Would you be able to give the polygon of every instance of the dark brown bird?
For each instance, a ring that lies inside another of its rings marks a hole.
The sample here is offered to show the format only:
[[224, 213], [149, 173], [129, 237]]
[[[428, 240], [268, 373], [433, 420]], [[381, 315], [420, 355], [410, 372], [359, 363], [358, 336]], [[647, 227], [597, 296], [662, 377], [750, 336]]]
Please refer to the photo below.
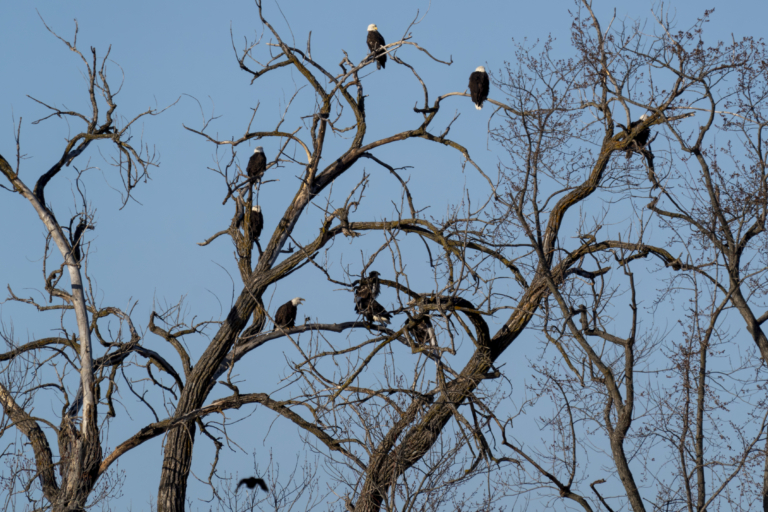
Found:
[[388, 325], [391, 319], [391, 314], [387, 312], [383, 306], [372, 298], [355, 304], [355, 311], [359, 314], [365, 315], [364, 316], [369, 323], [378, 322], [385, 326]]
[[269, 488], [263, 479], [254, 477], [248, 477], [250, 478], [245, 478], [239, 481], [236, 490], [237, 491], [241, 485], [245, 484], [249, 489], [254, 489], [258, 485], [264, 492], [268, 492]]
[[304, 302], [304, 298], [297, 297], [279, 307], [274, 318], [275, 328], [281, 328], [283, 329], [295, 327], [295, 321], [297, 313], [297, 307], [300, 303]]
[[[634, 140], [640, 148], [644, 148], [648, 141], [650, 136], [650, 127], [646, 127], [637, 134]], [[639, 120], [631, 122], [628, 129], [625, 129], [626, 132], [630, 133], [638, 126], [650, 117], [646, 114], [640, 116]], [[634, 150], [632, 145], [626, 149], [626, 158], [629, 159]], [[623, 125], [617, 123], [618, 126], [624, 128]]]
[[383, 48], [386, 44], [382, 35], [378, 31], [376, 24], [370, 24], [368, 27], [367, 43], [369, 50], [373, 53], [373, 57], [377, 63], [377, 69], [385, 68], [385, 64], [387, 59], [387, 56]]
[[436, 338], [433, 326], [429, 315], [424, 315], [421, 319], [417, 321], [413, 327], [409, 331], [417, 344], [436, 346]]
[[252, 238], [254, 241], [258, 240], [263, 229], [264, 221], [263, 215], [261, 211], [261, 207], [257, 205], [253, 205], [250, 217], [250, 230]]
[[380, 295], [380, 286], [379, 273], [376, 271], [371, 271], [367, 278], [364, 277], [353, 283], [355, 295], [354, 299], [355, 303], [355, 311], [359, 314], [364, 315], [369, 322], [377, 321], [386, 325], [390, 320], [390, 314], [374, 299]]
[[472, 101], [476, 104], [476, 109], [481, 110], [483, 102], [487, 99], [489, 92], [489, 78], [483, 66], [479, 66], [470, 76], [468, 86], [470, 90]]
[[263, 147], [260, 146], [254, 149], [254, 153], [250, 158], [246, 170], [248, 175], [252, 183], [255, 183], [261, 179], [266, 170], [266, 165], [267, 163], [265, 153], [264, 155]]
[[363, 277], [359, 280], [352, 283], [354, 288], [355, 296], [355, 304], [371, 299], [374, 299], [378, 297], [380, 293], [380, 280], [379, 278], [380, 274], [376, 271], [371, 271], [368, 277]]

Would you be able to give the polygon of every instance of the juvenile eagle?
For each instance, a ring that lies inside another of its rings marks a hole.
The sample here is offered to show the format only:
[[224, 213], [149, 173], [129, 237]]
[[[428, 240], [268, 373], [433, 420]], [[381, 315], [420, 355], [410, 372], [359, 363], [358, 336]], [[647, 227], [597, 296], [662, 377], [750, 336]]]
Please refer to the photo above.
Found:
[[487, 99], [489, 91], [489, 79], [484, 67], [480, 66], [470, 75], [469, 82], [469, 87], [472, 101], [476, 104], [476, 109], [481, 110], [483, 102]]
[[379, 273], [376, 271], [371, 271], [367, 278], [363, 277], [359, 280], [353, 283], [355, 295], [355, 303], [367, 302], [368, 300], [377, 298], [380, 293], [380, 286]]
[[[370, 24], [368, 27], [367, 40], [367, 44], [370, 51], [374, 54], [373, 58], [377, 61], [377, 69], [385, 68], [385, 64], [388, 57], [382, 47], [386, 44], [382, 36], [378, 31], [376, 24]], [[382, 50], [377, 52], [380, 48]]]
[[410, 334], [412, 335], [416, 343], [422, 345], [427, 345], [436, 346], [437, 344], [434, 329], [429, 315], [424, 315], [421, 319], [416, 321], [415, 325], [409, 329]]
[[248, 176], [253, 184], [261, 179], [266, 170], [266, 163], [267, 165], [266, 157], [263, 150], [263, 147], [260, 146], [254, 149], [254, 153], [249, 159], [246, 170]]
[[379, 322], [385, 325], [389, 323], [391, 316], [375, 299], [380, 293], [380, 284], [379, 273], [376, 271], [371, 271], [366, 279], [366, 276], [353, 283], [355, 296], [354, 298], [355, 306], [355, 312], [363, 315], [370, 323]]
[[297, 297], [279, 307], [274, 318], [275, 328], [281, 328], [283, 329], [295, 327], [295, 321], [297, 313], [297, 306], [305, 301], [303, 298]]
[[358, 314], [362, 314], [366, 319], [370, 323], [378, 322], [385, 326], [388, 325], [391, 319], [391, 314], [387, 312], [385, 308], [373, 298], [372, 298], [367, 301], [355, 304], [355, 310]]

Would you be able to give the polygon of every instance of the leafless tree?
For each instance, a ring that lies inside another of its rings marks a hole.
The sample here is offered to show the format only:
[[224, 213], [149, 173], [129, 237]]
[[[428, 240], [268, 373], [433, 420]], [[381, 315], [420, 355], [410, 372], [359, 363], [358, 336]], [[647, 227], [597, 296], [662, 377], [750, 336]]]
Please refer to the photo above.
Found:
[[[157, 161], [149, 147], [131, 139], [131, 126], [159, 109], [120, 119], [107, 78], [107, 59], [85, 58], [74, 41], [61, 40], [84, 61], [91, 103], [88, 116], [44, 105], [54, 115], [85, 123], [84, 131], [68, 138], [60, 159], [29, 188], [21, 168], [21, 121], [16, 136], [16, 165], [0, 157], [6, 191], [20, 194], [39, 216], [48, 234], [43, 263], [48, 304], [9, 291], [9, 300], [62, 315], [60, 336], [24, 342], [6, 325], [0, 395], [4, 413], [0, 434], [18, 431], [25, 439], [7, 443], [15, 468], [4, 481], [10, 505], [23, 497], [36, 509], [79, 510], [114, 498], [122, 475], [110, 470], [123, 455], [158, 437], [164, 440], [157, 510], [185, 510], [190, 476], [210, 487], [210, 500], [223, 510], [311, 509], [325, 502], [351, 511], [492, 510], [529, 499], [587, 510], [701, 510], [727, 506], [748, 509], [755, 496], [768, 497], [767, 425], [763, 367], [768, 351], [760, 314], [765, 286], [766, 143], [763, 139], [768, 61], [761, 44], [751, 39], [706, 45], [702, 28], [710, 12], [686, 30], [676, 29], [661, 6], [647, 23], [598, 20], [588, 0], [578, 0], [573, 14], [571, 58], [555, 58], [554, 40], [516, 48], [513, 59], [494, 77], [490, 139], [501, 163], [494, 174], [475, 163], [471, 148], [448, 136], [458, 116], [445, 118], [444, 105], [469, 98], [465, 92], [441, 91], [434, 100], [419, 68], [452, 63], [415, 42], [410, 29], [386, 47], [391, 63], [407, 69], [424, 95], [412, 127], [374, 139], [369, 137], [365, 87], [374, 63], [370, 55], [355, 63], [341, 49], [337, 68], [313, 59], [309, 36], [304, 50], [272, 25], [260, 1], [255, 4], [264, 31], [235, 52], [238, 66], [252, 82], [294, 70], [303, 81], [274, 125], [265, 127], [257, 108], [240, 135], [226, 140], [212, 131], [214, 118], [188, 130], [214, 150], [223, 204], [232, 207], [232, 218], [217, 233], [200, 233], [202, 247], [230, 238], [240, 279], [234, 305], [222, 319], [205, 313], [190, 319], [183, 303], [154, 305], [143, 334], [132, 311], [98, 305], [88, 272], [90, 231], [99, 229], [94, 209], [81, 193], [74, 217], [57, 219], [43, 193], [54, 177], [72, 167], [79, 185], [89, 169], [74, 167], [90, 145], [110, 145], [126, 201]], [[236, 476], [218, 466], [222, 450], [242, 443], [228, 434], [234, 422], [272, 422], [277, 417], [294, 424], [317, 459], [281, 479], [276, 463], [256, 460], [254, 470], [265, 467], [270, 490], [243, 500]], [[474, 183], [442, 217], [425, 215], [431, 191], [412, 188], [404, 173], [377, 150], [413, 140], [428, 150], [443, 147], [459, 154]], [[299, 320], [292, 327], [276, 327], [267, 292], [295, 273], [320, 275], [349, 298], [338, 306], [349, 315], [347, 321]], [[120, 393], [131, 393], [155, 419], [106, 454], [102, 435], [122, 412], [114, 406]], [[279, 381], [272, 388], [248, 378], [241, 360], [279, 338], [290, 350]], [[393, 320], [355, 315], [353, 288], [374, 270], [380, 273], [381, 307]], [[279, 148], [258, 180], [245, 172], [248, 143], [272, 139]], [[367, 164], [399, 184], [387, 211], [371, 206], [372, 172], [354, 173]], [[740, 336], [724, 322], [737, 313], [757, 347], [738, 359], [726, 356]], [[199, 431], [216, 448], [207, 476], [190, 473]], [[62, 405], [60, 416], [41, 417], [31, 409], [35, 394], [55, 395]], [[294, 194], [282, 214], [264, 196], [279, 187]], [[671, 328], [655, 327], [676, 300], [688, 301]], [[252, 222], [256, 214], [279, 219], [271, 232]], [[148, 333], [167, 343], [168, 352], [145, 347]], [[318, 236], [304, 240], [295, 227], [312, 225]], [[711, 131], [733, 136], [718, 150]], [[529, 423], [549, 435], [545, 441], [519, 425]], [[530, 345], [538, 352], [531, 361], [516, 356]], [[200, 353], [189, 350], [189, 339], [206, 341]], [[252, 413], [236, 413], [247, 404], [261, 405]], [[534, 373], [520, 389], [518, 375]], [[61, 282], [66, 267], [71, 286]]]
[[[759, 70], [765, 69], [763, 48], [752, 39], [706, 47], [702, 35], [708, 12], [688, 30], [676, 31], [664, 10], [656, 11], [652, 36], [638, 24], [613, 23], [604, 32], [588, 3], [584, 2], [584, 16], [576, 15], [572, 38], [582, 57], [575, 66], [543, 56], [533, 60], [524, 48], [517, 54], [518, 69], [508, 68], [509, 79], [500, 85], [524, 100], [539, 103], [547, 90], [560, 101], [567, 95], [553, 86], [573, 83], [583, 107], [592, 109], [595, 121], [581, 126], [603, 128], [600, 158], [606, 156], [605, 146], [616, 141], [614, 111], [638, 106], [650, 115], [632, 131], [622, 127], [619, 136], [636, 135], [647, 125], [662, 128], [667, 139], [681, 146], [682, 152], [630, 144], [627, 161], [611, 160], [599, 185], [605, 201], [602, 216], [580, 216], [577, 238], [586, 244], [575, 248], [564, 239], [547, 245], [552, 216], [563, 199], [549, 212], [546, 204], [570, 187], [584, 195], [599, 187], [573, 186], [580, 153], [567, 151], [578, 130], [562, 121], [545, 130], [531, 118], [496, 132], [520, 170], [510, 207], [519, 232], [526, 236], [546, 285], [542, 331], [548, 343], [556, 347], [562, 359], [540, 367], [542, 378], [524, 412], [548, 394], [560, 414], [543, 421], [558, 441], [546, 449], [526, 449], [506, 435], [512, 420], [496, 421], [505, 436], [504, 444], [533, 467], [533, 479], [521, 475], [518, 485], [527, 492], [541, 484], [556, 490], [559, 497], [574, 500], [585, 510], [629, 508], [637, 512], [650, 505], [661, 510], [704, 510], [726, 502], [729, 507], [749, 509], [756, 497], [742, 483], [753, 478], [756, 461], [766, 459], [759, 443], [766, 441], [765, 402], [759, 362], [727, 358], [713, 370], [712, 365], [737, 339], [723, 323], [730, 305], [744, 315], [738, 261], [745, 250], [751, 263], [760, 253], [749, 251], [749, 241], [763, 231], [764, 164], [750, 139], [737, 150], [730, 144], [727, 151], [734, 161], [751, 157], [755, 163], [740, 170], [755, 187], [732, 201], [739, 213], [717, 220], [715, 207], [697, 197], [718, 199], [723, 193], [710, 182], [702, 145], [716, 115], [719, 104], [739, 97], [762, 98]], [[671, 273], [654, 307], [667, 307], [675, 294], [684, 294], [692, 304], [681, 321], [683, 342], [669, 340], [674, 331], [641, 333], [635, 273], [636, 260], [655, 255]], [[622, 488], [607, 498], [596, 487], [612, 477], [602, 476], [585, 488], [594, 471], [579, 471], [580, 461], [594, 452], [593, 445], [603, 446]], [[571, 282], [558, 282], [554, 264], [576, 257], [594, 261], [595, 270], [573, 269]], [[735, 229], [730, 247], [719, 235], [698, 229], [715, 229], [727, 219]], [[685, 111], [703, 111], [710, 117], [701, 125], [687, 124]], [[674, 379], [671, 386], [637, 380], [642, 373]], [[629, 311], [622, 314], [615, 303], [618, 297], [629, 295]], [[649, 224], [660, 221], [664, 239], [650, 233]], [[551, 116], [578, 116], [571, 104]], [[692, 160], [704, 170], [699, 178], [687, 171]], [[585, 72], [584, 78], [569, 81], [564, 70]], [[748, 264], [750, 279], [762, 275], [762, 267]], [[678, 245], [689, 257], [673, 257], [668, 248]], [[739, 401], [738, 420], [724, 416]], [[615, 266], [626, 276], [627, 285], [617, 283]], [[647, 206], [635, 199], [645, 191], [650, 195]], [[532, 74], [543, 84], [538, 90], [530, 86]], [[629, 206], [622, 228], [622, 203]], [[617, 230], [614, 240], [600, 231]], [[724, 92], [715, 92], [722, 83], [732, 87]], [[748, 327], [760, 349], [758, 332]], [[654, 482], [647, 491], [638, 482]], [[697, 107], [703, 98], [711, 108]], [[549, 213], [548, 223], [541, 221], [542, 213]], [[667, 456], [657, 459], [659, 446]], [[575, 155], [570, 163], [562, 155]], [[647, 71], [647, 83], [639, 77]]]

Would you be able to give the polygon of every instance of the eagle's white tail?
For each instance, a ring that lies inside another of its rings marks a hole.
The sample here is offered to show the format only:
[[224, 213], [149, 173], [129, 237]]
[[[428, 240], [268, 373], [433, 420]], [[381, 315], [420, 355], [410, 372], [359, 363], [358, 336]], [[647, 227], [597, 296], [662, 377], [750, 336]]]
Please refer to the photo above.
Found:
[[477, 105], [476, 103], [476, 109], [478, 110], [482, 110], [482, 106], [481, 105]]

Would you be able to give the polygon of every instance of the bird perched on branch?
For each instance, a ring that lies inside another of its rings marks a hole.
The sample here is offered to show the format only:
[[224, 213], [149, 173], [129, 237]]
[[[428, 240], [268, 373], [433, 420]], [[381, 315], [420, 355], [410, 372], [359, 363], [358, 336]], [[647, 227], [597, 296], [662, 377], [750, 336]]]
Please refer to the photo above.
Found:
[[254, 205], [251, 212], [250, 219], [250, 230], [251, 236], [254, 241], [258, 240], [262, 231], [264, 223], [264, 218], [259, 205]]
[[255, 183], [261, 179], [266, 170], [267, 161], [262, 147], [260, 146], [255, 148], [254, 153], [249, 159], [246, 170], [251, 183]]
[[[637, 134], [634, 141], [641, 149], [644, 148], [648, 141], [650, 136], [650, 127], [646, 127]], [[644, 114], [640, 116], [639, 120], [631, 122], [628, 129], [618, 122], [617, 126], [621, 127], [625, 132], [630, 133], [638, 126], [649, 118], [648, 114]], [[631, 144], [626, 151], [626, 159], [630, 158], [634, 149]]]
[[354, 299], [355, 303], [355, 312], [364, 315], [369, 322], [379, 322], [385, 325], [389, 323], [391, 316], [382, 305], [378, 303], [375, 299], [380, 293], [380, 284], [379, 273], [376, 271], [371, 271], [368, 276], [360, 279], [353, 284], [355, 295]]
[[294, 327], [297, 313], [297, 306], [305, 301], [303, 298], [297, 297], [279, 307], [274, 317], [275, 327], [285, 329]]
[[367, 299], [374, 299], [378, 297], [380, 293], [380, 280], [379, 278], [380, 274], [376, 271], [371, 271], [367, 278], [363, 277], [359, 280], [352, 283], [354, 288], [355, 296], [355, 304], [369, 300]]
[[358, 314], [362, 314], [366, 319], [370, 323], [378, 322], [385, 326], [389, 324], [391, 320], [391, 314], [387, 312], [383, 306], [374, 299], [372, 298], [364, 302], [356, 303], [355, 310]]
[[469, 87], [472, 101], [475, 103], [477, 110], [481, 110], [483, 102], [487, 99], [489, 92], [489, 78], [483, 66], [479, 66], [470, 76], [469, 81]]
[[373, 54], [373, 59], [375, 59], [377, 63], [377, 69], [385, 68], [385, 64], [387, 59], [387, 56], [383, 48], [386, 44], [382, 36], [378, 31], [376, 24], [370, 24], [368, 27], [367, 44], [369, 49]]
[[236, 491], [241, 485], [245, 484], [249, 489], [254, 489], [258, 485], [264, 492], [268, 492], [268, 487], [263, 479], [254, 477], [245, 478], [240, 480], [236, 488]]
[[420, 319], [415, 321], [414, 326], [409, 329], [409, 332], [413, 337], [417, 344], [435, 346], [437, 345], [435, 332], [429, 315], [425, 315]]

